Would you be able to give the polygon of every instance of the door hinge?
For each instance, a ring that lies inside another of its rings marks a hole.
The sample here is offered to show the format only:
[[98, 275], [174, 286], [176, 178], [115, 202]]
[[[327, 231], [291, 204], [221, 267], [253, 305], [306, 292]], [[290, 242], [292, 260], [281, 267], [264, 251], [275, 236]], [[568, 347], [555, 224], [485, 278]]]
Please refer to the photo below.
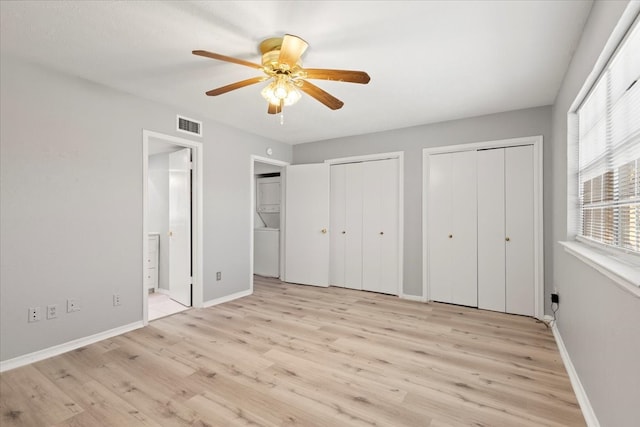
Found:
[[189, 163], [189, 169], [192, 170], [193, 170], [193, 163], [191, 160]]
[[193, 285], [193, 278], [191, 275], [189, 278], [189, 284], [192, 285]]

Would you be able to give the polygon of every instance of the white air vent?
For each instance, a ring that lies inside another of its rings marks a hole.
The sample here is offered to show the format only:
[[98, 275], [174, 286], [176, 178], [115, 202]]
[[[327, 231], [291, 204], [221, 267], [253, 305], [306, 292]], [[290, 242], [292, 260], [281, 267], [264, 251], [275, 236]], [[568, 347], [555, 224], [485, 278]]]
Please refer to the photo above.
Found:
[[177, 131], [187, 133], [193, 135], [202, 136], [202, 122], [187, 118], [183, 116], [177, 115]]

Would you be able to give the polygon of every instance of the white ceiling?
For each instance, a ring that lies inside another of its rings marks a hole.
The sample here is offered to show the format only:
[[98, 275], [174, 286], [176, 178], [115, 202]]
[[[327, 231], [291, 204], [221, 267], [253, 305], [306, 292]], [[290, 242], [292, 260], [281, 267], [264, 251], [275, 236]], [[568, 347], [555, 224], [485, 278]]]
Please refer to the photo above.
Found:
[[[276, 140], [293, 144], [367, 133], [517, 109], [552, 104], [593, 2], [589, 1], [512, 1], [141, 1], [95, 2], [86, 1], [0, 2], [0, 48], [3, 54], [13, 55], [155, 101], [175, 106], [177, 113], [203, 117]], [[192, 55], [191, 50], [201, 49], [260, 63], [258, 45], [263, 39], [287, 33], [304, 38], [311, 45], [302, 59], [305, 67], [365, 70], [371, 77], [371, 83], [364, 85], [314, 80], [314, 83], [345, 102], [343, 109], [332, 111], [305, 94], [298, 104], [285, 109], [285, 123], [281, 126], [278, 117], [266, 114], [266, 104], [259, 92], [263, 84], [250, 86], [216, 97], [204, 96], [207, 90], [259, 75], [260, 70]]]

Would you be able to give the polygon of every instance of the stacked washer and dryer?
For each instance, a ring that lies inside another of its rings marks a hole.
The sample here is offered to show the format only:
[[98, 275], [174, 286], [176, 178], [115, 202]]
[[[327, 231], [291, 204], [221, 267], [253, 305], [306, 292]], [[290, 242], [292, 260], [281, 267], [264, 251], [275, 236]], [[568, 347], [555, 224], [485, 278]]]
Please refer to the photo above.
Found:
[[254, 274], [267, 277], [279, 277], [280, 263], [280, 221], [281, 183], [279, 174], [270, 174], [266, 176], [257, 176], [256, 181], [256, 214], [254, 234]]

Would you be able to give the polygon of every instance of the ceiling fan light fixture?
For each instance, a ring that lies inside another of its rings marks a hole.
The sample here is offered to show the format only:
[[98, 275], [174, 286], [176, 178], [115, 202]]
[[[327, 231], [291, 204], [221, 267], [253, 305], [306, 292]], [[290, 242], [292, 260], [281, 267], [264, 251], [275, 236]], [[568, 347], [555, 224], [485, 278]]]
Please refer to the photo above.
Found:
[[341, 109], [344, 103], [319, 87], [307, 80], [312, 79], [365, 84], [370, 81], [369, 75], [363, 71], [313, 68], [303, 68], [301, 58], [308, 47], [308, 43], [299, 37], [291, 34], [285, 34], [284, 36], [266, 39], [260, 45], [260, 50], [262, 54], [262, 63], [260, 64], [203, 50], [195, 50], [191, 52], [196, 55], [237, 64], [256, 69], [261, 70], [265, 76], [251, 78], [210, 90], [205, 93], [209, 96], [217, 96], [241, 88], [268, 80], [270, 81], [266, 87], [262, 89], [261, 94], [269, 103], [267, 113], [272, 114], [282, 113], [283, 106], [289, 106], [295, 104], [301, 97], [303, 92], [333, 110]]
[[301, 97], [300, 92], [290, 78], [286, 75], [279, 75], [272, 81], [261, 91], [261, 95], [269, 102], [274, 105], [280, 105], [282, 100], [285, 106], [289, 106], [295, 104]]

